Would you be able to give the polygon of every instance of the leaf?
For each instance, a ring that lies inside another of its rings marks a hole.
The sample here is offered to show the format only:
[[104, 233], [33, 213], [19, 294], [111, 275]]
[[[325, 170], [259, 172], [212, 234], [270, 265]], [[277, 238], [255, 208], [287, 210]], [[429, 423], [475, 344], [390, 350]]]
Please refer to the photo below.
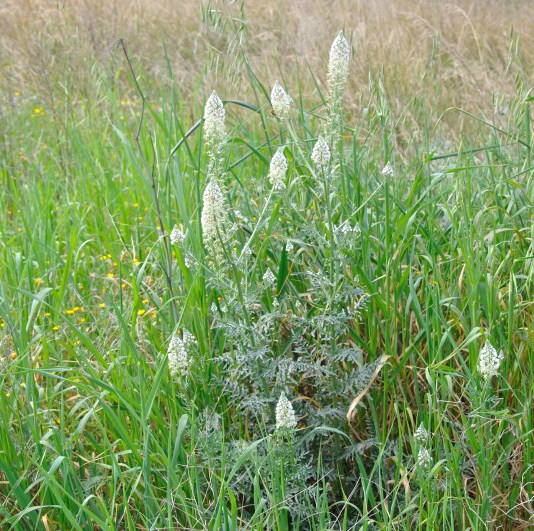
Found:
[[180, 419], [178, 424], [176, 436], [174, 446], [172, 457], [172, 467], [174, 470], [180, 452], [182, 439], [188, 420], [188, 414], [183, 414]]
[[285, 248], [282, 251], [278, 272], [277, 277], [277, 291], [279, 297], [282, 293], [288, 276], [288, 254]]
[[47, 287], [40, 291], [36, 295], [32, 295], [33, 299], [31, 305], [26, 327], [26, 330], [28, 333], [32, 325], [34, 315], [38, 307], [44, 300], [44, 299], [53, 288]]
[[255, 112], [260, 112], [260, 109], [256, 106], [250, 103], [244, 101], [228, 99], [229, 100], [225, 100], [225, 103], [232, 103], [246, 108]]

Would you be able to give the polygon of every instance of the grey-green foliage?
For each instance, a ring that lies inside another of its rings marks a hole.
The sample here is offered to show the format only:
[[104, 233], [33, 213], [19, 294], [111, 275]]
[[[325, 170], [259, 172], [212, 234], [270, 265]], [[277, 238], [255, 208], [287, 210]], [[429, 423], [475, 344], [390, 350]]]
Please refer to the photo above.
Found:
[[[353, 266], [358, 259], [360, 228], [353, 220], [351, 200], [340, 191], [343, 159], [342, 132], [342, 111], [338, 102], [334, 107], [326, 107], [329, 113], [339, 113], [327, 121], [340, 130], [326, 132], [330, 147], [321, 136], [313, 150], [299, 137], [297, 120], [289, 119], [285, 151], [296, 162], [290, 166], [285, 186], [269, 190], [266, 196], [249, 199], [249, 217], [241, 213], [241, 206], [227, 203], [219, 210], [228, 214], [228, 220], [220, 220], [218, 241], [210, 241], [203, 254], [195, 259], [196, 265], [202, 266], [208, 287], [212, 292], [211, 329], [217, 340], [214, 356], [215, 376], [223, 401], [247, 426], [247, 437], [251, 440], [276, 430], [274, 406], [283, 391], [292, 400], [299, 426], [311, 430], [312, 436], [302, 439], [299, 431], [292, 435], [291, 460], [299, 463], [294, 476], [287, 470], [284, 476], [287, 492], [300, 489], [317, 480], [316, 473], [320, 455], [325, 475], [334, 482], [340, 475], [350, 482], [358, 481], [358, 474], [353, 458], [355, 453], [362, 454], [379, 443], [372, 433], [365, 442], [352, 441], [345, 416], [354, 397], [368, 385], [377, 366], [356, 344], [357, 327], [369, 296], [361, 287]], [[252, 229], [246, 230], [233, 223], [232, 238], [222, 228], [235, 218]], [[238, 439], [241, 424], [236, 424], [226, 435], [231, 439]], [[291, 511], [295, 518], [303, 506], [295, 503]], [[331, 432], [313, 431], [323, 427], [334, 428]], [[251, 486], [243, 489], [236, 484], [237, 489], [250, 494]], [[254, 211], [250, 206], [264, 203], [260, 210]], [[224, 181], [224, 169], [220, 168], [218, 179]], [[247, 474], [239, 476], [239, 481], [245, 481]], [[232, 207], [240, 210], [233, 216]], [[211, 223], [210, 234], [216, 234]]]

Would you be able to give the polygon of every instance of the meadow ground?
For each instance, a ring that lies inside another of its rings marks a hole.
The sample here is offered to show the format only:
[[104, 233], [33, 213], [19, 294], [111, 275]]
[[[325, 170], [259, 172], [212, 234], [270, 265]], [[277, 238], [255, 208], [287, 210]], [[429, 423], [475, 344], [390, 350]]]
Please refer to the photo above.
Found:
[[528, 1], [330, 1], [138, 2], [6, 0], [0, 8], [0, 169], [0, 529], [332, 529], [530, 529], [534, 526], [533, 371], [534, 196], [531, 113], [534, 76], [534, 5]]

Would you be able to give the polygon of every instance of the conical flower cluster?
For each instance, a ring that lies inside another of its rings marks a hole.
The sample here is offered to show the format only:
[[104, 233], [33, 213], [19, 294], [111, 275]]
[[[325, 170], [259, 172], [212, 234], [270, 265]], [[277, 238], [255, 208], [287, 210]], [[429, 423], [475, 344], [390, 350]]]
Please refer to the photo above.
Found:
[[172, 245], [178, 244], [179, 245], [183, 243], [185, 239], [185, 235], [175, 224], [170, 234], [170, 241]]
[[325, 174], [327, 173], [331, 158], [331, 153], [328, 145], [322, 136], [319, 137], [312, 151], [311, 158], [317, 169], [321, 173]]
[[269, 179], [274, 191], [282, 191], [285, 187], [285, 179], [288, 168], [287, 160], [283, 153], [282, 148], [275, 153], [270, 162]]
[[421, 444], [425, 444], [428, 438], [428, 433], [423, 424], [421, 422], [421, 424], [416, 430], [413, 435], [414, 440], [419, 443]]
[[284, 89], [278, 81], [276, 81], [272, 89], [271, 94], [271, 103], [274, 111], [277, 116], [282, 119], [288, 118], [290, 114], [291, 109], [291, 105], [293, 102], [292, 98], [288, 95]]
[[423, 447], [421, 447], [418, 452], [417, 463], [417, 467], [424, 471], [428, 469], [432, 464], [432, 458], [427, 448]]
[[389, 161], [388, 161], [386, 165], [381, 172], [383, 176], [389, 177], [393, 177], [394, 175], [394, 171]]
[[204, 125], [203, 130], [204, 138], [209, 150], [217, 153], [221, 148], [226, 136], [225, 119], [225, 111], [223, 103], [215, 91], [213, 91], [205, 104], [204, 115]]
[[203, 196], [203, 208], [201, 218], [202, 233], [204, 242], [207, 245], [217, 240], [219, 233], [226, 222], [227, 215], [224, 197], [221, 188], [216, 180], [212, 180], [206, 185]]
[[185, 330], [183, 332], [183, 338], [181, 338], [176, 334], [172, 336], [167, 352], [169, 369], [172, 377], [175, 378], [179, 376], [186, 377], [191, 361], [190, 350], [196, 346], [196, 339], [189, 331]]
[[416, 448], [418, 449], [417, 456], [415, 464], [421, 471], [426, 471], [432, 464], [432, 457], [430, 451], [427, 446], [429, 435], [422, 422], [414, 433], [413, 438], [416, 444]]
[[331, 97], [335, 92], [342, 91], [346, 84], [348, 76], [350, 52], [348, 42], [341, 31], [334, 40], [330, 50], [327, 77], [327, 82]]
[[266, 288], [271, 288], [276, 282], [276, 277], [270, 268], [268, 268], [266, 272], [263, 275], [262, 279]]
[[290, 429], [294, 429], [297, 425], [295, 414], [291, 402], [287, 398], [284, 392], [282, 392], [276, 406], [276, 429], [277, 431]]
[[487, 339], [479, 354], [478, 369], [483, 378], [486, 380], [499, 374], [499, 370], [500, 364], [504, 356], [495, 349]]

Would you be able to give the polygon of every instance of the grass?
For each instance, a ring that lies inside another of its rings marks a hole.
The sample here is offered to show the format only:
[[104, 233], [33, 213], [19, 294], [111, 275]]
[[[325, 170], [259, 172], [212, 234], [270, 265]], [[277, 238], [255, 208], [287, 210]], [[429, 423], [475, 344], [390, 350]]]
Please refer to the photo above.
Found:
[[[112, 73], [96, 64], [78, 86], [72, 77], [65, 86], [56, 71], [48, 83], [20, 90], [10, 86], [2, 92], [0, 294], [0, 527], [8, 529], [494, 529], [528, 529], [534, 524], [533, 433], [533, 197], [530, 81], [520, 68], [514, 71], [513, 94], [495, 96], [503, 113], [485, 112], [494, 105], [489, 91], [455, 109], [446, 110], [452, 95], [407, 97], [411, 83], [375, 70], [364, 90], [347, 93], [337, 192], [321, 195], [309, 154], [324, 125], [326, 93], [323, 84], [327, 53], [308, 70], [301, 64], [288, 85], [296, 103], [292, 129], [272, 115], [269, 97], [272, 77], [255, 66], [258, 56], [235, 37], [245, 32], [238, 15], [209, 22], [219, 29], [234, 54], [217, 62], [229, 133], [224, 152], [226, 198], [237, 226], [234, 245], [241, 250], [250, 239], [251, 262], [242, 270], [223, 271], [203, 246], [200, 220], [208, 160], [200, 122], [211, 76], [195, 73], [185, 90], [169, 69], [162, 84], [141, 60], [131, 59], [146, 103], [144, 110], [124, 54], [115, 53]], [[275, 315], [274, 299], [284, 313], [258, 365], [227, 366], [240, 353], [242, 335], [232, 336], [219, 309], [227, 303], [232, 320], [248, 313], [247, 305], [234, 313], [225, 281], [241, 288], [263, 315]], [[318, 371], [286, 386], [299, 420], [299, 429], [290, 435], [274, 431], [274, 408], [283, 384], [269, 376], [267, 368], [309, 356], [321, 361]], [[340, 291], [357, 286], [367, 293], [367, 305], [335, 338], [319, 335], [319, 317], [330, 313]], [[170, 377], [166, 352], [170, 335], [187, 327], [199, 341], [187, 382]], [[268, 161], [282, 144], [290, 165], [285, 195], [269, 204]], [[476, 366], [485, 338], [505, 355], [497, 377], [484, 382]], [[338, 255], [332, 225], [345, 220], [359, 225], [362, 234]], [[296, 315], [318, 351], [295, 354]], [[447, 79], [447, 60], [431, 51], [417, 60], [432, 62], [434, 79]], [[166, 247], [159, 225], [168, 233], [176, 223], [187, 233], [184, 246]], [[341, 343], [350, 345], [355, 358], [327, 363], [321, 352], [340, 355]], [[269, 292], [259, 282], [268, 266], [277, 275], [276, 286]], [[530, 63], [512, 37], [510, 64]], [[317, 289], [308, 271], [335, 281], [325, 293]], [[266, 400], [253, 414], [236, 399]], [[243, 76], [233, 85], [226, 77], [236, 63]], [[423, 446], [432, 460], [428, 469], [417, 464]], [[422, 443], [412, 436], [422, 423], [429, 435]], [[363, 391], [349, 423], [345, 416], [359, 391]], [[329, 363], [338, 371], [322, 379], [319, 368]], [[279, 57], [281, 74], [293, 67], [288, 58]], [[381, 173], [388, 160], [396, 171], [390, 178]], [[284, 251], [288, 238], [296, 246], [295, 256]], [[239, 392], [227, 384], [238, 374]], [[352, 65], [360, 64], [356, 39]]]

